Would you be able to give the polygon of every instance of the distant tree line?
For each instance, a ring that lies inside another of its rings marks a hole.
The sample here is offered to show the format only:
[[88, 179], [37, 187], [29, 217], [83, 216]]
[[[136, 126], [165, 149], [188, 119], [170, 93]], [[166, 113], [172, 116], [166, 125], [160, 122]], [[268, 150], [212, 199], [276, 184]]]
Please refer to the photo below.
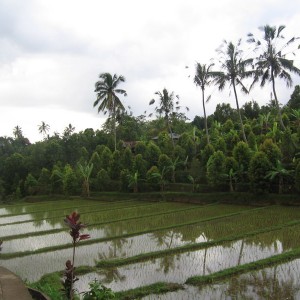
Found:
[[[47, 136], [41, 141], [32, 144], [23, 135], [20, 126], [14, 137], [0, 137], [0, 194], [2, 199], [9, 197], [16, 198], [36, 194], [89, 195], [90, 192], [111, 191], [120, 191], [135, 192], [164, 190], [171, 187], [179, 190], [186, 185], [196, 192], [205, 190], [216, 191], [251, 191], [255, 193], [273, 192], [278, 193], [289, 193], [300, 192], [300, 87], [296, 86], [289, 101], [282, 109], [282, 119], [286, 129], [282, 129], [279, 124], [276, 105], [272, 98], [266, 105], [261, 107], [254, 101], [246, 102], [240, 109], [247, 141], [245, 143], [240, 127], [238, 112], [227, 103], [218, 104], [214, 113], [207, 117], [207, 123], [210, 139], [208, 144], [204, 117], [196, 116], [192, 122], [188, 121], [183, 113], [173, 112], [166, 123], [164, 115], [151, 121], [144, 115], [136, 117], [126, 111], [120, 114], [116, 122], [116, 133], [118, 140], [115, 150], [115, 138], [111, 131], [113, 119], [107, 119], [101, 130], [87, 129], [78, 133], [73, 132], [75, 128], [69, 123], [62, 134], [56, 133], [52, 136]], [[170, 126], [172, 133], [178, 136], [173, 140], [170, 134]]]

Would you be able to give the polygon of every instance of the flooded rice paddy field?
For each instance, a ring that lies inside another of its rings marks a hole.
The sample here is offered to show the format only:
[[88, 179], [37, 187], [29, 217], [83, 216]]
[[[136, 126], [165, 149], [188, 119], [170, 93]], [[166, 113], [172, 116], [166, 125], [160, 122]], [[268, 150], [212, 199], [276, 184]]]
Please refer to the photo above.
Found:
[[[30, 282], [39, 280], [43, 274], [64, 270], [65, 261], [71, 258], [71, 248], [59, 250], [52, 248], [62, 246], [67, 247], [71, 245], [71, 238], [63, 221], [64, 217], [74, 211], [81, 213], [81, 221], [89, 226], [83, 231], [92, 235], [87, 245], [82, 241], [76, 251], [76, 266], [82, 265], [95, 266], [97, 261], [131, 257], [152, 252], [168, 250], [200, 243], [196, 249], [186, 250], [173, 254], [162, 254], [158, 257], [109, 269], [98, 269], [98, 271], [79, 276], [77, 287], [79, 291], [87, 290], [89, 282], [96, 278], [115, 291], [119, 291], [147, 285], [160, 281], [167, 282], [183, 283], [190, 277], [197, 275], [206, 275], [225, 269], [276, 255], [299, 247], [300, 233], [300, 209], [292, 207], [271, 206], [259, 208], [249, 206], [216, 204], [208, 205], [201, 205], [167, 202], [151, 202], [132, 200], [110, 202], [86, 200], [62, 200], [41, 203], [0, 206], [0, 239], [4, 240], [0, 256], [1, 264]], [[195, 299], [195, 294], [202, 294], [201, 299], [226, 299], [228, 293], [234, 293], [233, 283], [239, 282], [236, 289], [250, 299], [252, 294], [265, 292], [259, 286], [259, 279], [264, 280], [275, 270], [270, 268], [257, 272], [255, 281], [253, 275], [245, 274], [220, 284], [205, 286], [201, 288], [189, 286], [184, 290], [157, 296], [149, 296], [144, 299]], [[298, 290], [299, 275], [296, 271], [300, 261], [296, 260], [288, 264], [278, 265], [276, 271], [278, 282], [288, 281], [283, 286], [292, 284]], [[231, 241], [222, 241], [227, 237], [237, 237]], [[244, 282], [252, 282], [247, 289]], [[292, 283], [286, 278], [295, 278]], [[14, 254], [11, 259], [4, 256]], [[215, 240], [219, 244], [209, 244]], [[251, 289], [251, 284], [257, 287]], [[261, 231], [251, 235], [255, 231]]]
[[229, 279], [218, 282], [219, 283], [202, 285], [198, 287], [196, 286], [185, 285], [183, 290], [159, 295], [151, 295], [141, 298], [144, 300], [188, 300], [201, 299], [205, 300], [234, 299], [288, 299], [300, 299], [300, 259], [297, 259], [290, 262], [277, 265], [273, 267], [267, 268], [257, 271], [246, 273], [238, 276], [234, 276]]

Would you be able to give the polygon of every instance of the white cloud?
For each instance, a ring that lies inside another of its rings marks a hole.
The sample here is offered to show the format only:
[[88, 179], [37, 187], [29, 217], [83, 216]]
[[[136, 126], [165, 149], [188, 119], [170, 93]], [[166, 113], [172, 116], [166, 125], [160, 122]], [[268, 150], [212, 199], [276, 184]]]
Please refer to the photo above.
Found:
[[42, 121], [50, 126], [49, 134], [52, 135], [56, 132], [61, 135], [66, 127], [71, 123], [75, 128], [75, 132], [83, 131], [87, 128], [92, 128], [95, 130], [100, 129], [105, 120], [102, 115], [97, 115], [96, 110], [95, 113], [77, 112], [64, 109], [60, 107], [53, 106], [49, 106], [46, 108], [25, 107], [21, 108], [11, 107], [7, 107], [1, 108], [1, 123], [6, 124], [6, 126], [0, 126], [0, 136], [13, 136], [13, 130], [17, 125], [20, 126], [25, 137], [30, 137], [30, 142], [35, 142], [43, 139], [43, 136], [39, 133], [38, 128]]
[[[284, 0], [248, 1], [226, 0], [222, 1], [174, 0], [157, 1], [117, 0], [113, 1], [89, 0], [84, 2], [77, 0], [29, 0], [25, 2], [14, 0], [0, 0], [0, 135], [11, 135], [14, 126], [19, 125], [30, 140], [36, 140], [37, 126], [41, 121], [46, 121], [50, 126], [54, 123], [60, 133], [70, 123], [81, 129], [88, 127], [99, 128], [97, 121], [100, 119], [93, 105], [95, 99], [94, 86], [100, 72], [110, 72], [124, 75], [127, 80], [122, 86], [128, 93], [128, 97], [124, 98], [125, 106], [130, 105], [135, 116], [149, 110], [148, 104], [155, 92], [164, 88], [179, 94], [182, 105], [190, 107], [189, 119], [203, 114], [199, 89], [195, 87], [192, 80], [195, 62], [208, 63], [209, 59], [216, 56], [215, 50], [224, 39], [235, 42], [249, 32], [257, 32], [258, 27], [265, 24], [275, 25], [286, 24], [286, 37], [294, 36], [298, 32], [300, 0], [296, 0], [287, 4]], [[212, 114], [217, 103], [228, 101], [235, 107], [234, 101], [229, 98], [229, 89], [220, 94], [214, 90], [212, 101], [207, 105], [207, 112]], [[241, 105], [253, 98], [261, 103], [270, 99], [270, 90], [267, 88], [262, 91], [257, 88], [254, 93], [248, 96], [240, 95]], [[281, 102], [285, 103], [293, 91], [279, 85], [278, 92]], [[295, 64], [300, 67], [299, 54]], [[299, 84], [300, 80], [295, 77], [294, 84]], [[190, 68], [184, 69], [187, 64]]]

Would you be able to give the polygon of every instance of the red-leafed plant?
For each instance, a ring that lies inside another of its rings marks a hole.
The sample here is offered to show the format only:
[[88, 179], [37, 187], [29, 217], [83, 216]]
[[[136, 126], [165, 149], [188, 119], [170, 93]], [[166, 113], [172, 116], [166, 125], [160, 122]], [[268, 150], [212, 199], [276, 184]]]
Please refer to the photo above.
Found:
[[74, 212], [68, 216], [63, 220], [70, 229], [70, 235], [72, 238], [73, 250], [72, 261], [68, 260], [66, 263], [66, 268], [64, 273], [65, 279], [63, 283], [64, 289], [64, 291], [68, 299], [72, 300], [74, 295], [74, 290], [73, 288], [74, 282], [78, 280], [79, 279], [75, 277], [75, 269], [74, 265], [75, 257], [76, 246], [79, 241], [89, 239], [91, 235], [87, 234], [80, 234], [80, 230], [81, 230], [87, 226], [79, 221], [81, 215], [76, 212]]

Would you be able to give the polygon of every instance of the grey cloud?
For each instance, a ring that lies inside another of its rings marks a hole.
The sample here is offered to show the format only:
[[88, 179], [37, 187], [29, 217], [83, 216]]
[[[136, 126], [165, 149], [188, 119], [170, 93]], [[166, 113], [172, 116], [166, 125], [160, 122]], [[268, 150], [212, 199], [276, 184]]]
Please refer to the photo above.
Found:
[[31, 1], [2, 1], [0, 8], [0, 39], [1, 43], [10, 43], [12, 47], [18, 47], [21, 51], [25, 51], [30, 53], [51, 52], [64, 52], [79, 53], [85, 51], [86, 45], [82, 39], [76, 38], [71, 32], [67, 32], [59, 28], [41, 21], [38, 17], [38, 12], [35, 12], [31, 5]]

